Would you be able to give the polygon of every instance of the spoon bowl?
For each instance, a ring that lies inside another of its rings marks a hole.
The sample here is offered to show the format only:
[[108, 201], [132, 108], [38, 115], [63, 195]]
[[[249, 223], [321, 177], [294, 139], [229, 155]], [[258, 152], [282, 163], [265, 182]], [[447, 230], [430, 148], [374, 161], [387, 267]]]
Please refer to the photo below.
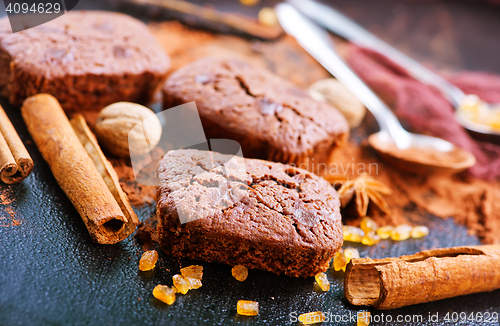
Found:
[[407, 149], [399, 149], [388, 133], [383, 131], [369, 135], [368, 142], [378, 152], [382, 159], [392, 165], [402, 170], [413, 173], [455, 174], [463, 171], [473, 166], [476, 161], [475, 157], [469, 152], [449, 142], [439, 138], [423, 135], [409, 133], [411, 144]]
[[464, 127], [473, 138], [483, 142], [487, 142], [495, 144], [500, 145], [500, 133], [492, 127], [472, 121], [466, 117], [459, 111], [455, 111], [455, 117], [458, 122]]

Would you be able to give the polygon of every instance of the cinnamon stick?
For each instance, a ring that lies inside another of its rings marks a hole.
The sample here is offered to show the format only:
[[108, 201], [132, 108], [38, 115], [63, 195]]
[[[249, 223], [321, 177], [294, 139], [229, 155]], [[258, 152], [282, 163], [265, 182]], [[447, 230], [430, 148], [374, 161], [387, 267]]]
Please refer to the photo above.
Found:
[[23, 143], [19, 137], [14, 127], [2, 107], [0, 105], [0, 177], [3, 182], [9, 184], [18, 183], [27, 177], [31, 172], [33, 168], [33, 162]]
[[484, 246], [458, 247], [437, 249], [420, 252], [416, 254], [396, 258], [372, 259], [368, 258], [354, 259], [347, 266], [344, 282], [344, 295], [349, 302], [354, 305], [372, 306], [380, 310], [392, 309], [415, 304], [429, 302], [474, 293], [492, 291], [500, 288], [500, 245], [486, 245]]
[[48, 164], [55, 178], [82, 218], [92, 238], [100, 244], [111, 244], [119, 242], [128, 236], [135, 228], [137, 220], [133, 218], [127, 218], [103, 179], [75, 132], [57, 100], [49, 94], [37, 94], [26, 99], [21, 110], [22, 115], [29, 131], [40, 152]]
[[130, 234], [134, 231], [136, 226], [139, 223], [138, 218], [130, 204], [127, 196], [122, 189], [120, 185], [118, 176], [111, 163], [107, 160], [98, 143], [96, 138], [88, 126], [85, 119], [82, 115], [77, 114], [70, 121], [73, 128], [77, 136], [93, 162], [98, 171], [102, 177], [107, 187], [117, 202], [128, 221], [132, 221], [134, 223], [126, 223], [124, 227], [124, 233]]

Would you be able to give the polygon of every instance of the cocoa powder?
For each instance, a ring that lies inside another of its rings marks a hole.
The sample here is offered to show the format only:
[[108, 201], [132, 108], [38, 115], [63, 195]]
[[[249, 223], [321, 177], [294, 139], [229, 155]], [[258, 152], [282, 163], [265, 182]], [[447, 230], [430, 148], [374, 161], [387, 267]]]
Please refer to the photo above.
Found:
[[137, 241], [142, 247], [144, 251], [153, 249], [158, 242], [158, 235], [156, 231], [158, 221], [156, 213], [142, 222], [138, 226], [135, 235]]
[[141, 206], [145, 204], [150, 204], [155, 202], [156, 198], [156, 186], [148, 186], [139, 184], [136, 182], [134, 172], [131, 164], [130, 159], [112, 157], [108, 155], [108, 160], [110, 161], [119, 177], [120, 184], [122, 188], [127, 195], [131, 204], [134, 206]]
[[[335, 153], [332, 162], [325, 173], [347, 175], [354, 178], [361, 173], [365, 172], [384, 183], [391, 188], [392, 194], [385, 197], [392, 211], [390, 216], [385, 215], [371, 204], [368, 213], [380, 225], [397, 225], [419, 220], [419, 215], [429, 213], [441, 218], [453, 217], [456, 222], [467, 226], [471, 234], [477, 235], [484, 243], [495, 244], [500, 243], [500, 184], [496, 182], [489, 182], [472, 177], [464, 173], [454, 176], [438, 175], [417, 175], [396, 170], [382, 161], [373, 150], [365, 145], [350, 143]], [[343, 215], [345, 224], [359, 225], [359, 218], [351, 214], [346, 210]]]
[[17, 226], [21, 224], [20, 220], [16, 219], [16, 213], [14, 209], [11, 204], [15, 201], [10, 190], [7, 188], [2, 190], [0, 194], [0, 226], [7, 227], [13, 226]]

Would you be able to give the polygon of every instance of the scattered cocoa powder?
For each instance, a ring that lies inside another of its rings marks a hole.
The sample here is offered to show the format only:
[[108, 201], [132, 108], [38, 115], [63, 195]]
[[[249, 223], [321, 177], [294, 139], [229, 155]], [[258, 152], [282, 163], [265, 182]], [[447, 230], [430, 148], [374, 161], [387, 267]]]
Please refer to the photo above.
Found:
[[149, 250], [155, 246], [158, 242], [158, 236], [156, 230], [158, 221], [156, 213], [151, 216], [144, 221], [139, 224], [136, 231], [135, 236], [136, 239], [139, 244], [142, 245], [144, 251]]
[[[374, 206], [370, 204], [369, 215], [380, 225], [397, 225], [411, 221], [418, 222], [420, 214], [429, 213], [442, 218], [454, 217], [455, 221], [466, 226], [471, 234], [475, 234], [485, 243], [495, 244], [500, 243], [500, 182], [488, 182], [470, 176], [464, 173], [455, 176], [437, 175], [417, 175], [399, 171], [381, 161], [374, 150], [365, 145], [358, 145], [350, 143], [335, 153], [331, 163], [326, 172], [330, 174], [346, 175], [354, 177], [365, 172], [384, 183], [391, 188], [392, 194], [385, 197], [392, 211], [391, 216], [386, 216]], [[346, 224], [359, 225], [360, 218], [350, 214], [346, 209], [343, 215]]]
[[[4, 227], [17, 226], [21, 224], [21, 221], [16, 219], [16, 214], [11, 204], [14, 200], [14, 199], [9, 189], [7, 188], [0, 193], [0, 206], [1, 212], [6, 214], [0, 214], [0, 220], [6, 220], [8, 217], [9, 221], [7, 222], [2, 222], [0, 225]], [[8, 186], [3, 186], [6, 187]]]
[[13, 199], [11, 195], [10, 196], [10, 192], [7, 187], [7, 189], [3, 190], [2, 191], [0, 194], [0, 204], [3, 205], [10, 205], [13, 201]]
[[120, 158], [116, 158], [108, 155], [108, 160], [110, 161], [118, 175], [121, 187], [127, 195], [130, 202], [133, 206], [141, 206], [141, 205], [154, 203], [156, 199], [156, 186], [148, 186], [139, 184], [135, 181], [135, 177], [133, 169], [131, 164], [130, 159]]

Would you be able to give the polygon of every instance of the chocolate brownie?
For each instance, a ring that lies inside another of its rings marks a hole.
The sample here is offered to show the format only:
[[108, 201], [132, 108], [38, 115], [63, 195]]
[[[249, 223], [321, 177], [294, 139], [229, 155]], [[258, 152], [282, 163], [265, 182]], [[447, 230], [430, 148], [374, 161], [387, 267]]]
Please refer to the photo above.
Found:
[[1, 94], [8, 97], [12, 105], [20, 106], [25, 98], [38, 93], [48, 93], [54, 95], [66, 111], [100, 110], [107, 105], [118, 101], [147, 102], [157, 87], [163, 82], [171, 61], [151, 34], [145, 24], [133, 18], [123, 14], [99, 11], [71, 11], [43, 25], [12, 34], [7, 16], [0, 20], [0, 86]]
[[343, 239], [338, 194], [325, 180], [310, 172], [284, 164], [254, 159], [237, 158], [242, 171], [227, 163], [232, 156], [213, 152], [192, 150], [169, 151], [158, 165], [159, 186], [157, 208], [159, 241], [162, 249], [173, 256], [228, 264], [232, 266], [240, 264], [250, 268], [254, 268], [295, 277], [309, 277], [326, 270], [332, 258], [342, 245]]
[[[348, 124], [342, 114], [335, 108], [312, 99], [309, 95], [289, 82], [265, 70], [236, 59], [218, 58], [205, 58], [190, 64], [173, 73], [168, 79], [163, 89], [165, 109], [195, 100], [207, 138], [219, 138], [232, 139], [240, 143], [245, 157], [257, 158], [286, 163], [290, 163], [316, 171], [328, 161], [334, 149], [344, 144], [348, 137], [349, 129]], [[311, 166], [305, 162], [314, 163], [317, 167]]]

